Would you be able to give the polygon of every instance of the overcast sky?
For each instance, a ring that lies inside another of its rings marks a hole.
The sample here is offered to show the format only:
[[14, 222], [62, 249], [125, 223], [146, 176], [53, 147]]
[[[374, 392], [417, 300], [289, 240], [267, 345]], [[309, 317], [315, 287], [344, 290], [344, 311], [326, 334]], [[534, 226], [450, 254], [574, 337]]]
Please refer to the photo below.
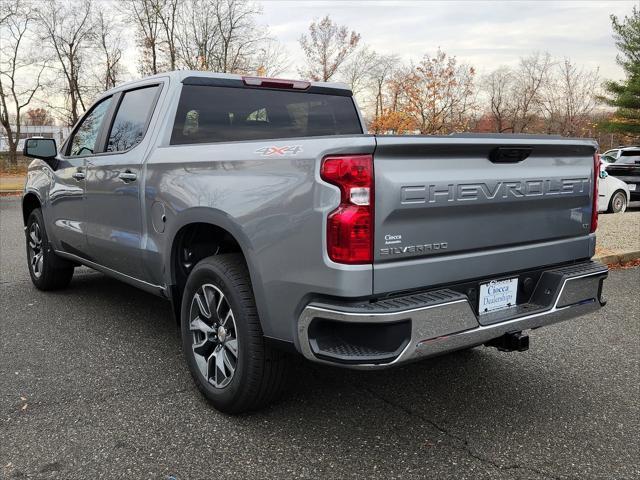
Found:
[[[266, 0], [261, 2], [263, 9], [262, 21], [268, 25], [272, 34], [286, 46], [295, 64], [302, 62], [302, 54], [297, 41], [312, 20], [328, 14], [336, 21], [360, 33], [363, 41], [381, 53], [397, 53], [407, 59], [419, 59], [425, 53], [434, 53], [439, 46], [448, 54], [457, 56], [459, 60], [475, 66], [481, 75], [500, 65], [516, 64], [519, 57], [537, 50], [550, 52], [556, 58], [569, 57], [579, 64], [593, 68], [599, 67], [602, 78], [620, 79], [624, 75], [615, 60], [616, 53], [609, 15], [615, 14], [621, 17], [631, 12], [634, 1], [477, 1], [441, 2], [419, 1], [324, 1]], [[295, 68], [287, 75], [297, 75]]]

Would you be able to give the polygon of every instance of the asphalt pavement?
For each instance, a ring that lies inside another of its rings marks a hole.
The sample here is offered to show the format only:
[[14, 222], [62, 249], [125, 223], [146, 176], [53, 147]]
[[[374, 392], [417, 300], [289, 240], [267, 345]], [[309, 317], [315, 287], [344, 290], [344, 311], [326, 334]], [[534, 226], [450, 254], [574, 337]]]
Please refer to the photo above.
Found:
[[119, 479], [289, 479], [394, 479], [640, 479], [640, 268], [612, 271], [605, 290], [610, 304], [596, 314], [533, 332], [528, 353], [502, 353], [485, 346], [382, 372], [351, 372], [297, 361], [288, 394], [278, 403], [260, 412], [230, 418], [207, 405], [192, 383], [181, 354], [177, 331], [167, 302], [87, 269], [78, 269], [69, 289], [54, 293], [39, 292], [31, 285], [26, 268], [19, 200], [0, 197], [0, 478]]

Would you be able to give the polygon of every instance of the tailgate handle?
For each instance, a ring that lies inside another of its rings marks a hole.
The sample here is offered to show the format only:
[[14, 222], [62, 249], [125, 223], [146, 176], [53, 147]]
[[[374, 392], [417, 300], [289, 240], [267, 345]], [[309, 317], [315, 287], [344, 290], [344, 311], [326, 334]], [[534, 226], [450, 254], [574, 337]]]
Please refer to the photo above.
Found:
[[490, 151], [489, 158], [492, 163], [515, 163], [523, 161], [530, 155], [532, 148], [530, 147], [497, 147]]

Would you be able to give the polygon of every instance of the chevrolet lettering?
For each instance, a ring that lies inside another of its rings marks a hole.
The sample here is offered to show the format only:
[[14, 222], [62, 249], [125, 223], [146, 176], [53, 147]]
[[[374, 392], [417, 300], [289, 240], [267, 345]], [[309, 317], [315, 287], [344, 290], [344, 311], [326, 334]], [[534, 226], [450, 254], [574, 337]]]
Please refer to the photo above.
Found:
[[585, 176], [581, 178], [543, 179], [535, 180], [499, 181], [492, 184], [488, 183], [431, 184], [427, 185], [407, 186], [402, 187], [402, 204], [454, 202], [502, 199], [515, 199], [529, 197], [578, 194], [589, 195], [591, 180]]

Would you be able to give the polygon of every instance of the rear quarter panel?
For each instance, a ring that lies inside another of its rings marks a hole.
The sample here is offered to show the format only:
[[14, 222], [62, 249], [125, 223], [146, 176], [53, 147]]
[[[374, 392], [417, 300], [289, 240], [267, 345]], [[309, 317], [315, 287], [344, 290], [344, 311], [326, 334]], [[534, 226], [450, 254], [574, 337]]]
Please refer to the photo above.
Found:
[[[261, 321], [265, 335], [287, 341], [294, 340], [297, 316], [309, 294], [349, 296], [370, 296], [372, 289], [372, 266], [340, 266], [330, 261], [326, 255], [325, 225], [327, 214], [339, 204], [338, 188], [319, 181], [319, 165], [324, 156], [336, 153], [373, 153], [375, 142], [373, 137], [362, 135], [345, 137], [325, 137], [158, 147], [151, 155], [145, 167], [145, 220], [148, 233], [145, 264], [148, 278], [160, 284], [173, 284], [170, 272], [171, 246], [176, 233], [190, 222], [208, 222], [229, 230], [239, 243], [247, 260]], [[166, 213], [166, 230], [160, 234], [153, 228], [151, 221], [154, 204], [162, 204]], [[299, 146], [298, 154], [264, 155], [257, 150], [273, 146]]]

